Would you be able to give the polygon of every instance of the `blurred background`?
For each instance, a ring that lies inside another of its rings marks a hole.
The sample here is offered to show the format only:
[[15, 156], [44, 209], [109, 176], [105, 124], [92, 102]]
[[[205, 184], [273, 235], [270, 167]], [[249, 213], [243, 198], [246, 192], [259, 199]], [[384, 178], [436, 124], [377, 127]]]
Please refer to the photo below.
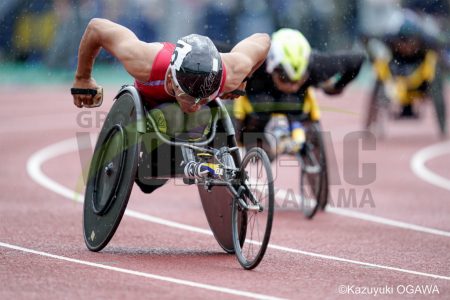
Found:
[[[108, 18], [129, 28], [141, 39], [147, 41], [175, 41], [178, 37], [193, 33], [205, 34], [214, 39], [232, 44], [254, 32], [265, 32], [270, 33], [281, 27], [289, 27], [298, 29], [303, 32], [315, 49], [326, 51], [355, 48], [360, 34], [379, 34], [385, 19], [390, 18], [390, 12], [401, 7], [409, 7], [436, 20], [442, 28], [448, 28], [450, 0], [345, 0], [339, 1], [325, 0], [172, 0], [20, 0], [1, 0], [0, 5], [0, 82], [6, 84], [26, 80], [30, 82], [38, 80], [47, 80], [58, 82], [71, 79], [76, 66], [78, 45], [85, 28], [90, 19], [94, 17]], [[106, 67], [104, 74], [111, 74], [108, 67], [117, 66], [111, 56], [103, 52], [97, 60], [96, 68], [99, 73]], [[119, 67], [117, 80], [123, 80], [123, 74]], [[449, 36], [450, 30], [442, 30]]]

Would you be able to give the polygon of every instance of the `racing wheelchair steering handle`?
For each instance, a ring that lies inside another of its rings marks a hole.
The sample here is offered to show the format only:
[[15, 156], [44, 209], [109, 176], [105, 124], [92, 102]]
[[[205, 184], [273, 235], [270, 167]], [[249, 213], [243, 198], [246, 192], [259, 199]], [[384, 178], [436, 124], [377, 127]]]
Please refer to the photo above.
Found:
[[165, 137], [159, 130], [159, 128], [151, 117], [145, 117], [145, 109], [143, 108], [141, 99], [139, 94], [135, 87], [131, 85], [123, 85], [115, 98], [116, 100], [123, 92], [129, 92], [132, 96], [135, 103], [138, 118], [137, 123], [138, 132], [144, 133], [148, 132], [145, 125], [146, 120], [150, 122], [157, 136], [164, 142], [172, 146], [183, 147], [187, 147], [195, 150], [199, 150], [205, 152], [213, 153], [213, 150], [198, 147], [205, 147], [213, 141], [216, 135], [217, 127], [217, 122], [221, 116], [225, 131], [228, 136], [235, 136], [235, 131], [232, 122], [225, 107], [218, 97], [207, 104], [212, 108], [216, 108], [218, 111], [214, 113], [214, 118], [212, 124], [211, 123], [212, 129], [209, 137], [206, 141], [200, 142], [178, 142], [172, 141]]
[[[207, 140], [200, 142], [180, 142], [172, 141], [167, 138], [160, 132], [158, 127], [155, 122], [152, 118], [147, 118], [150, 122], [157, 136], [165, 143], [172, 146], [183, 147], [187, 147], [196, 150], [204, 151], [214, 153], [214, 151], [210, 149], [201, 148], [199, 147], [204, 147], [211, 143], [214, 139], [216, 135], [217, 127], [217, 123], [219, 119], [220, 114], [225, 122], [231, 122], [228, 117], [226, 109], [218, 98], [210, 102], [210, 106], [218, 108], [218, 112], [215, 112], [213, 121], [211, 125], [212, 129], [210, 134]], [[227, 124], [226, 127], [232, 128], [232, 124]], [[234, 132], [230, 132], [229, 134], [234, 134]]]
[[208, 149], [199, 148], [199, 147], [208, 145], [209, 144], [214, 140], [216, 133], [216, 127], [218, 119], [219, 118], [217, 113], [216, 112], [212, 125], [212, 131], [209, 138], [206, 140], [202, 142], [192, 142], [192, 143], [185, 141], [187, 142], [175, 142], [168, 139], [160, 132], [155, 122], [152, 118], [148, 118], [155, 132], [159, 139], [161, 139], [163, 142], [172, 146], [176, 146], [180, 147], [182, 146], [204, 151]]

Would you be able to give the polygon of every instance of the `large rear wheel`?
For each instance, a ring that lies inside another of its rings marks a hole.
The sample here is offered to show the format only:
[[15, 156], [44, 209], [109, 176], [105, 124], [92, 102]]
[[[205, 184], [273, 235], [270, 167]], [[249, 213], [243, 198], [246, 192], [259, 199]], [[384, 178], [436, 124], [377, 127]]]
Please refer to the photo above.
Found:
[[139, 135], [136, 128], [136, 122], [137, 116], [133, 98], [130, 93], [124, 92], [116, 101], [112, 107], [106, 119], [98, 138], [93, 157], [90, 166], [85, 195], [83, 222], [85, 244], [90, 251], [99, 251], [105, 247], [113, 236], [121, 220], [127, 205], [137, 171], [139, 147]]

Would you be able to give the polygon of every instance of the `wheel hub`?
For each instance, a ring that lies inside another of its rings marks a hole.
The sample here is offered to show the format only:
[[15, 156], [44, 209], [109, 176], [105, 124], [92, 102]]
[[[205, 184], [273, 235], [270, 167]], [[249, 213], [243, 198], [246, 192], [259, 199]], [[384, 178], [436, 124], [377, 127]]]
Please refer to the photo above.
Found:
[[105, 168], [105, 173], [107, 176], [111, 176], [113, 174], [114, 170], [114, 166], [113, 162], [110, 162]]

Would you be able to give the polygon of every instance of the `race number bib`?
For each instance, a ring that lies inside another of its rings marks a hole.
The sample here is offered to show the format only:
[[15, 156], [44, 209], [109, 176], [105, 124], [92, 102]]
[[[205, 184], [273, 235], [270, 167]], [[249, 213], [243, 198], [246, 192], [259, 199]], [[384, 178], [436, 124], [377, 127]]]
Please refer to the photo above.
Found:
[[171, 61], [171, 65], [173, 65], [177, 71], [179, 71], [181, 67], [183, 61], [187, 54], [192, 51], [192, 46], [181, 40], [178, 40], [173, 55], [172, 53]]

